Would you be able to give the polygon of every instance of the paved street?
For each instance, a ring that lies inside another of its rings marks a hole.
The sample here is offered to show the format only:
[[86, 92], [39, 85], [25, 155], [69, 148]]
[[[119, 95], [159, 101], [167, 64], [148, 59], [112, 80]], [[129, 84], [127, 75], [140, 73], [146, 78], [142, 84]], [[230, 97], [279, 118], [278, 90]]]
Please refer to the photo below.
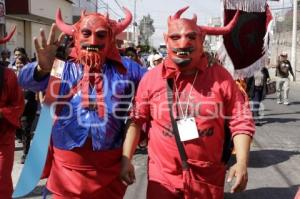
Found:
[[[275, 94], [270, 96], [264, 101], [265, 110], [264, 111], [263, 125], [258, 128], [253, 142], [250, 156], [249, 171], [249, 183], [246, 191], [239, 194], [228, 194], [229, 187], [227, 184], [225, 188], [226, 193], [225, 196], [226, 199], [292, 199], [300, 185], [300, 115], [300, 82], [291, 84], [290, 100], [291, 102], [290, 106], [276, 104]], [[145, 198], [146, 186], [146, 165], [147, 157], [144, 153], [134, 156], [134, 161], [136, 168], [137, 178], [137, 182], [129, 188], [126, 195], [125, 199], [141, 199]], [[19, 145], [16, 150], [15, 164], [13, 174], [15, 184], [22, 167], [19, 163], [21, 152]], [[41, 198], [41, 186], [46, 182], [42, 181], [32, 195], [25, 198]]]

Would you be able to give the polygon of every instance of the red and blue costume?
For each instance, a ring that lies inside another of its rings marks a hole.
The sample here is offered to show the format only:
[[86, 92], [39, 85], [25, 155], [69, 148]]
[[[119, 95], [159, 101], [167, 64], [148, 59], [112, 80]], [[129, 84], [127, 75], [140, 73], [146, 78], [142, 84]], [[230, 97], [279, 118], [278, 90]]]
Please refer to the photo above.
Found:
[[[60, 10], [57, 14], [57, 26], [65, 33], [73, 37], [75, 46], [73, 50], [74, 61], [66, 61], [59, 92], [59, 96], [69, 96], [67, 105], [62, 105], [59, 110], [52, 131], [51, 164], [47, 184], [47, 188], [54, 194], [54, 198], [86, 198], [90, 199], [97, 198], [123, 198], [126, 188], [122, 183], [119, 177], [121, 164], [122, 149], [127, 111], [136, 88], [145, 71], [141, 66], [129, 59], [120, 57], [114, 43], [115, 35], [121, 32], [130, 24], [132, 16], [130, 12], [126, 9], [126, 16], [123, 22], [116, 22], [103, 15], [97, 13], [91, 14], [82, 13], [80, 21], [73, 25], [65, 25], [61, 19]], [[49, 77], [35, 81], [36, 63], [31, 63], [24, 68], [18, 77], [23, 87], [36, 91], [46, 90]], [[59, 102], [66, 103], [62, 98]]]

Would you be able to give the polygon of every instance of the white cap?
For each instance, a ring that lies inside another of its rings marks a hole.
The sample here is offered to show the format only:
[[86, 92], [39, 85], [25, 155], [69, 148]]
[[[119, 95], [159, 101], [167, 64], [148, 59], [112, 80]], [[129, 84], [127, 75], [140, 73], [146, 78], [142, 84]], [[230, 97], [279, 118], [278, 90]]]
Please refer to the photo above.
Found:
[[163, 58], [160, 54], [156, 54], [154, 55], [152, 60], [155, 61], [156, 61]]

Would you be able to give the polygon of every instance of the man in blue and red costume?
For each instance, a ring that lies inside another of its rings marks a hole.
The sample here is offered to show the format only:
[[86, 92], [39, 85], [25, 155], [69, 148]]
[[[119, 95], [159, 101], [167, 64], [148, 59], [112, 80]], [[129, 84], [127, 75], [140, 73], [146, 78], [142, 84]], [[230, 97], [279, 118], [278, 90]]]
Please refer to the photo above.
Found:
[[[229, 136], [233, 140], [236, 152], [237, 162], [230, 168], [228, 180], [235, 179], [230, 192], [236, 192], [244, 190], [247, 184], [247, 168], [250, 143], [255, 130], [251, 112], [248, 101], [244, 98], [230, 74], [215, 60], [209, 61], [203, 50], [204, 35], [223, 35], [230, 32], [237, 21], [238, 12], [230, 23], [224, 27], [212, 27], [198, 26], [196, 16], [191, 19], [181, 18], [182, 13], [187, 10], [187, 7], [178, 11], [174, 16], [170, 16], [168, 22], [168, 32], [164, 35], [168, 51], [168, 57], [159, 65], [147, 73], [141, 80], [134, 102], [132, 117], [134, 124], [130, 125], [128, 132], [138, 132], [144, 122], [150, 122], [148, 150], [148, 178], [147, 199], [161, 198], [168, 199], [220, 199], [224, 198], [225, 162], [225, 157], [222, 157], [226, 134], [224, 129], [226, 117], [231, 132]], [[181, 142], [185, 151], [186, 157], [179, 152], [178, 148]], [[178, 126], [179, 139], [175, 138], [176, 126]], [[170, 111], [176, 120], [171, 120]], [[182, 164], [182, 160], [187, 159], [187, 164]], [[167, 80], [174, 85], [169, 84], [169, 90], [167, 86]]]
[[53, 198], [92, 199], [106, 198], [115, 199], [123, 198], [127, 185], [134, 182], [122, 181], [119, 174], [133, 176], [133, 167], [130, 162], [132, 151], [122, 150], [123, 140], [125, 145], [136, 145], [135, 138], [136, 134], [125, 134], [125, 118], [127, 114], [127, 110], [138, 83], [145, 72], [138, 64], [126, 58], [120, 57], [115, 45], [115, 36], [123, 31], [130, 23], [133, 15], [125, 8], [126, 18], [120, 22], [109, 19], [108, 15], [103, 15], [98, 13], [88, 14], [82, 12], [80, 20], [74, 26], [63, 23], [60, 10], [57, 11], [56, 24], [52, 25], [49, 37], [47, 42], [43, 29], [40, 34], [41, 44], [36, 37], [34, 40], [38, 61], [27, 65], [20, 74], [19, 79], [23, 87], [36, 91], [46, 90], [56, 51], [64, 35], [60, 35], [59, 39], [55, 38], [56, 25], [64, 33], [74, 38], [74, 48], [71, 55], [74, 59], [65, 63], [58, 96], [65, 97], [57, 101], [68, 105], [61, 105], [56, 110], [56, 118], [52, 131], [52, 157], [50, 170], [46, 187], [53, 193]]
[[[7, 68], [6, 66], [0, 65], [0, 198], [11, 199], [12, 197], [13, 186], [11, 173], [13, 168], [14, 157], [15, 143], [15, 135], [16, 129], [20, 127], [20, 118], [22, 115], [24, 108], [24, 98], [23, 93], [19, 85], [18, 86], [17, 78], [13, 70]], [[15, 27], [14, 30], [4, 38], [0, 40], [0, 44], [5, 43], [10, 40], [13, 35], [15, 31]]]

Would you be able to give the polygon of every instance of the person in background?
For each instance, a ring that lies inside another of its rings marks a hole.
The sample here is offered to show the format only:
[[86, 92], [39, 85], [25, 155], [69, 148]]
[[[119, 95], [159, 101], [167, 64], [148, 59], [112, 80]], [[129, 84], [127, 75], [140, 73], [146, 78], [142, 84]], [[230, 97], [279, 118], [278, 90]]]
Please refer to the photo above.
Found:
[[[12, 199], [13, 186], [11, 174], [13, 167], [14, 158], [15, 142], [15, 133], [16, 129], [20, 127], [20, 118], [23, 112], [24, 108], [24, 100], [22, 90], [18, 84], [16, 74], [10, 69], [5, 66], [0, 65], [0, 198], [7, 199]], [[0, 43], [4, 43], [8, 41], [12, 36], [14, 31], [4, 39], [0, 39]]]
[[256, 125], [260, 127], [261, 123], [259, 119], [259, 114], [261, 101], [265, 98], [266, 95], [267, 83], [270, 79], [270, 76], [267, 68], [265, 67], [262, 68], [262, 69], [255, 72], [253, 76], [247, 79], [247, 92], [249, 97], [253, 103], [252, 110], [253, 115], [254, 119]]
[[[21, 138], [23, 146], [23, 154], [21, 157], [20, 164], [24, 164], [27, 155], [30, 147], [30, 143], [33, 136], [32, 127], [33, 122], [36, 116], [37, 108], [38, 108], [37, 95], [35, 92], [28, 90], [24, 89], [23, 91], [25, 100], [25, 108], [21, 118], [21, 129], [18, 129], [17, 132], [21, 133]], [[22, 54], [16, 57], [15, 65], [17, 68], [17, 74], [18, 76], [20, 70], [28, 63], [28, 58]]]
[[156, 66], [160, 64], [163, 60], [163, 57], [159, 54], [155, 54], [153, 58], [153, 65]]
[[158, 65], [163, 61], [163, 57], [159, 54], [155, 54], [152, 59], [153, 67], [149, 66], [148, 69], [149, 70], [153, 69], [154, 67]]
[[280, 58], [276, 68], [276, 75], [277, 79], [276, 83], [277, 95], [277, 102], [278, 104], [282, 104], [289, 105], [289, 101], [288, 99], [289, 95], [290, 83], [289, 75], [290, 73], [293, 77], [294, 80], [295, 78], [290, 62], [287, 58], [288, 56], [287, 52], [283, 52], [280, 54]]
[[10, 64], [9, 60], [8, 62], [9, 58], [9, 51], [5, 49], [3, 50], [2, 50], [1, 54], [1, 58], [0, 65], [4, 67], [8, 67]]
[[17, 57], [22, 56], [26, 59], [26, 63], [29, 62], [30, 62], [30, 61], [27, 55], [25, 48], [21, 47], [16, 47], [13, 52], [14, 52], [14, 54], [11, 62], [12, 68], [15, 72], [16, 71], [18, 70], [16, 66], [16, 61]]
[[22, 56], [26, 58], [26, 62], [30, 62], [30, 61], [26, 52], [25, 48], [21, 47], [18, 47], [14, 49], [14, 59], [16, 60], [17, 57]]
[[150, 54], [147, 59], [148, 64], [148, 68], [149, 67], [153, 68], [154, 67], [153, 60], [154, 55], [157, 54], [157, 50], [153, 48], [150, 50]]
[[142, 65], [142, 63], [138, 56], [136, 49], [133, 47], [127, 47], [125, 50], [125, 56], [126, 56], [139, 64]]
[[[24, 48], [20, 47], [18, 47], [14, 49], [13, 63], [11, 68], [16, 72], [17, 77], [20, 71], [23, 67], [25, 65], [28, 63], [28, 59], [27, 54]], [[16, 137], [19, 143], [23, 143], [23, 137], [25, 133], [23, 132], [23, 128], [18, 128], [16, 131]], [[25, 162], [21, 160], [23, 160], [23, 155], [20, 162], [21, 163]], [[20, 57], [20, 59], [17, 58]], [[23, 146], [24, 148], [24, 145]]]

